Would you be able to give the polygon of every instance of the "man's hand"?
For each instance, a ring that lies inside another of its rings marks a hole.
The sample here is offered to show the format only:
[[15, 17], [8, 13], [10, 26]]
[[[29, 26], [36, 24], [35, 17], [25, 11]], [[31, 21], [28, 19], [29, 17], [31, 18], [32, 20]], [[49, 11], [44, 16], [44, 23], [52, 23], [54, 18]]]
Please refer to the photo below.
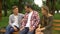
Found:
[[29, 31], [33, 31], [35, 29], [33, 27], [29, 27]]
[[13, 27], [15, 31], [17, 31], [19, 30], [15, 27]]
[[20, 27], [20, 31], [21, 31], [26, 27], [22, 27], [21, 29]]

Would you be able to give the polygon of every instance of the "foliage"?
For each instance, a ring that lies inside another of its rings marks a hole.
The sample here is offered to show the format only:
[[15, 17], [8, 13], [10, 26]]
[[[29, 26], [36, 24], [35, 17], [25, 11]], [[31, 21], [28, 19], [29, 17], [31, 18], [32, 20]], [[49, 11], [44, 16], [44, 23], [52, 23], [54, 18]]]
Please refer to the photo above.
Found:
[[56, 0], [56, 6], [55, 4], [56, 10], [60, 10], [60, 0]]

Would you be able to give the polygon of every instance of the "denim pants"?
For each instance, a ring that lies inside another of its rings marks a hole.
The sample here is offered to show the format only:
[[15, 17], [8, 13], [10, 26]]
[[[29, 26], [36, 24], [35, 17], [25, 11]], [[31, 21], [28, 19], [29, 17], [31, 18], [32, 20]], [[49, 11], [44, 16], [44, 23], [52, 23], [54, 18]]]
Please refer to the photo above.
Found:
[[11, 26], [7, 26], [5, 34], [13, 34], [11, 33], [15, 32], [13, 27]]
[[28, 27], [24, 27], [26, 28], [19, 32], [21, 33], [18, 34], [34, 34], [35, 31], [32, 31], [30, 32]]

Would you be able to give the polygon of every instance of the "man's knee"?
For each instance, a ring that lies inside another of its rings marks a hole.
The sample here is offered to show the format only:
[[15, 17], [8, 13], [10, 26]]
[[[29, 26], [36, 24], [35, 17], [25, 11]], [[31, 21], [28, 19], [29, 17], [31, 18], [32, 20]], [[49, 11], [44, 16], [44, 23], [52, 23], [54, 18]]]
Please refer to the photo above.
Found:
[[14, 28], [12, 28], [11, 27], [10, 32], [14, 32]]
[[11, 27], [12, 26], [7, 26], [6, 29], [10, 29]]
[[34, 31], [29, 31], [28, 34], [34, 34]]

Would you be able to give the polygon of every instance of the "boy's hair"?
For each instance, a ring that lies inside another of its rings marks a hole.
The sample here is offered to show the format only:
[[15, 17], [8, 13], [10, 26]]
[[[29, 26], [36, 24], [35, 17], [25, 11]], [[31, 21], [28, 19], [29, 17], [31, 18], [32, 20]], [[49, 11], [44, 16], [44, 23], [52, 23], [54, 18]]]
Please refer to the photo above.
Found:
[[13, 10], [16, 8], [18, 8], [18, 6], [13, 6], [12, 9]]

